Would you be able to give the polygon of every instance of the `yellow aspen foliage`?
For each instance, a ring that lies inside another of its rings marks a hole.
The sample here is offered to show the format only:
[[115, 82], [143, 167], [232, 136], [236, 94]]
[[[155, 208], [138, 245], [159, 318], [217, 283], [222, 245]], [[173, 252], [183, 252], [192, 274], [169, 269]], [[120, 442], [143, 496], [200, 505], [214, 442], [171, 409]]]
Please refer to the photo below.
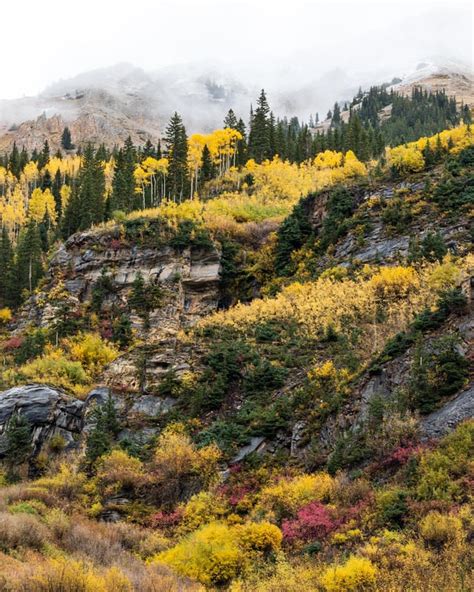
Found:
[[68, 204], [72, 191], [71, 187], [67, 184], [63, 184], [61, 187], [60, 191], [61, 203], [62, 211], [64, 212]]
[[417, 172], [423, 170], [425, 163], [422, 153], [413, 145], [406, 146], [400, 146], [387, 149], [387, 159], [388, 165], [394, 168], [401, 173]]
[[4, 197], [0, 199], [0, 217], [2, 226], [6, 227], [13, 239], [17, 238], [20, 230], [26, 221], [26, 199], [18, 183], [12, 190], [9, 189]]
[[57, 215], [54, 197], [49, 188], [43, 191], [39, 188], [36, 188], [33, 192], [29, 201], [28, 210], [28, 218], [38, 223], [42, 222], [47, 214], [51, 224], [54, 226], [57, 221]]

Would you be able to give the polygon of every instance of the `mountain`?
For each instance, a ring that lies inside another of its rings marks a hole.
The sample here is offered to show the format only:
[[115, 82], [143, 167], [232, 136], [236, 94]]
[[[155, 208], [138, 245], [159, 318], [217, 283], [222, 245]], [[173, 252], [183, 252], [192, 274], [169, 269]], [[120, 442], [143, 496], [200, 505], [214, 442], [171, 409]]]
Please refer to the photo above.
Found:
[[440, 90], [444, 90], [449, 96], [456, 96], [459, 102], [463, 102], [468, 105], [474, 105], [474, 76], [471, 68], [459, 61], [436, 58], [429, 60], [420, 62], [410, 71], [403, 75], [401, 81], [391, 87], [398, 92], [405, 94], [410, 94], [413, 86], [420, 86], [424, 89], [434, 92]]
[[[254, 82], [244, 82], [248, 77], [243, 73], [231, 73], [218, 64], [212, 66], [199, 64], [181, 64], [148, 73], [127, 63], [80, 74], [70, 79], [54, 83], [37, 96], [13, 100], [0, 100], [0, 151], [11, 149], [14, 141], [30, 150], [41, 146], [46, 138], [54, 150], [59, 148], [61, 134], [66, 124], [71, 129], [73, 140], [78, 145], [88, 141], [112, 146], [121, 143], [130, 135], [135, 144], [142, 144], [148, 139], [155, 141], [162, 136], [170, 116], [175, 110], [182, 114], [189, 132], [207, 132], [222, 125], [222, 121], [229, 108], [233, 108], [237, 115], [247, 121], [250, 108], [261, 90]], [[361, 81], [339, 69], [312, 78], [311, 73], [299, 74], [297, 86], [289, 84], [295, 75], [289, 67], [280, 66], [268, 79], [266, 87], [275, 113], [280, 116], [298, 116], [306, 120], [310, 113], [324, 113], [333, 105], [335, 97], [341, 102], [350, 101], [356, 92]], [[468, 68], [456, 62], [439, 61], [423, 62], [407, 72], [393, 88], [403, 93], [409, 93], [414, 84], [433, 90], [442, 89], [468, 104], [474, 104], [473, 77]], [[366, 75], [362, 80], [365, 87], [386, 82], [386, 78], [379, 76], [375, 80]]]

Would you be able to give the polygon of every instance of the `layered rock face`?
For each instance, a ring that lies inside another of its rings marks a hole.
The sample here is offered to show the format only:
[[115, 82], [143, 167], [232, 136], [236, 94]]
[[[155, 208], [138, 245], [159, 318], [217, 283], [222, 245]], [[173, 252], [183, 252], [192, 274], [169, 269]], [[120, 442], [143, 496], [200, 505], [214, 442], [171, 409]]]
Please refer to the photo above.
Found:
[[20, 415], [27, 420], [31, 430], [31, 456], [35, 457], [41, 450], [45, 443], [55, 436], [61, 436], [67, 449], [75, 446], [82, 431], [84, 402], [70, 397], [58, 389], [39, 384], [32, 384], [9, 389], [0, 394], [0, 459], [4, 458], [8, 448], [8, 439], [7, 435], [9, 423], [14, 415]]
[[[70, 312], [79, 311], [84, 304], [90, 302], [99, 279], [105, 275], [110, 286], [104, 295], [100, 310], [105, 314], [115, 308], [130, 310], [127, 306], [133, 283], [139, 273], [143, 276], [146, 285], [159, 287], [163, 294], [160, 304], [150, 312], [147, 326], [139, 314], [132, 309], [130, 313], [130, 320], [137, 336], [152, 350], [147, 357], [147, 379], [153, 382], [172, 367], [178, 371], [187, 369], [185, 352], [177, 354], [175, 350], [176, 336], [179, 330], [193, 325], [202, 317], [216, 311], [220, 300], [220, 252], [216, 246], [190, 247], [179, 249], [168, 246], [140, 246], [120, 240], [115, 229], [100, 233], [89, 231], [74, 235], [57, 251], [51, 262], [44, 290], [31, 298], [24, 308], [17, 327], [20, 331], [30, 324], [41, 327], [54, 326], [66, 301]], [[138, 390], [140, 379], [136, 372], [141, 351], [135, 351], [120, 357], [107, 369], [102, 382], [119, 390]], [[55, 298], [51, 295], [58, 286], [63, 286], [61, 298]]]

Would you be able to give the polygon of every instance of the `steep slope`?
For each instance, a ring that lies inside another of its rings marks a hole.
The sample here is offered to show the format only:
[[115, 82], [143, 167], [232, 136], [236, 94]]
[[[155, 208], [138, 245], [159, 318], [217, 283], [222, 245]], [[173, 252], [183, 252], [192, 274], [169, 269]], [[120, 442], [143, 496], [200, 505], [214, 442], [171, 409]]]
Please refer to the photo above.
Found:
[[[137, 212], [73, 236], [54, 253], [46, 278], [10, 324], [3, 345], [5, 386], [19, 385], [0, 394], [0, 455], [5, 462], [5, 486], [0, 486], [0, 547], [9, 559], [0, 562], [0, 573], [15, 592], [39, 582], [86, 579], [92, 589], [154, 590], [220, 589], [249, 592], [350, 590], [447, 592], [472, 586], [472, 456], [474, 444], [472, 391], [473, 269], [471, 217], [473, 200], [474, 152], [469, 131], [463, 128], [431, 164], [416, 158], [426, 144], [402, 146], [387, 153], [388, 164], [367, 169], [346, 155], [342, 165], [314, 171], [317, 189], [298, 201], [298, 193], [285, 199], [295, 207], [282, 221], [280, 197], [270, 200], [268, 185], [258, 194], [254, 165], [253, 194], [217, 198], [213, 201], [163, 205], [155, 210]], [[292, 168], [291, 190], [311, 168], [306, 164]], [[25, 384], [34, 376], [48, 377], [57, 387]], [[11, 482], [29, 473], [31, 480], [16, 485]], [[74, 402], [63, 389], [86, 400]], [[249, 222], [245, 205], [253, 210], [255, 219]], [[278, 175], [289, 167], [275, 162]]]

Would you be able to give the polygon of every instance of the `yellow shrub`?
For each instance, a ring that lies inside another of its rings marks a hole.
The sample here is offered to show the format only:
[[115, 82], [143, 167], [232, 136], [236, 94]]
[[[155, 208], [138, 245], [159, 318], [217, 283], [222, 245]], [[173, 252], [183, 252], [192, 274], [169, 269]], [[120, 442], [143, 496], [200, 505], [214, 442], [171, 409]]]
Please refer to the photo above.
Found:
[[80, 362], [85, 369], [90, 375], [94, 375], [101, 371], [103, 367], [114, 360], [119, 354], [118, 350], [110, 343], [102, 339], [100, 335], [96, 333], [84, 333], [76, 336], [67, 341], [66, 344], [70, 352], [72, 359]]
[[87, 387], [90, 383], [90, 379], [79, 361], [72, 361], [66, 357], [63, 351], [59, 348], [48, 346], [44, 355], [20, 367], [19, 372], [20, 376], [32, 381], [50, 383], [56, 386], [75, 393], [81, 396], [87, 389]]
[[273, 513], [278, 520], [285, 515], [294, 513], [301, 507], [313, 501], [320, 501], [328, 498], [333, 487], [334, 482], [331, 476], [325, 472], [312, 475], [308, 475], [304, 474], [289, 480], [283, 479], [277, 483], [263, 488], [260, 494], [257, 507], [257, 511], [261, 511]]
[[200, 475], [204, 483], [209, 483], [217, 476], [218, 462], [221, 456], [219, 450], [214, 444], [198, 449], [195, 445], [179, 426], [174, 425], [164, 430], [158, 439], [153, 465], [156, 473], [160, 480], [175, 479], [190, 473], [194, 473]]
[[98, 470], [97, 475], [99, 482], [105, 485], [114, 485], [120, 489], [124, 487], [129, 488], [139, 486], [143, 480], [144, 472], [142, 463], [139, 459], [129, 456], [124, 450], [114, 450], [101, 459]]
[[394, 266], [396, 267], [385, 267], [372, 277], [371, 286], [374, 290], [376, 296], [383, 299], [397, 298], [406, 296], [407, 293], [417, 288], [419, 284], [419, 279], [414, 269], [410, 267]]
[[326, 569], [322, 576], [321, 581], [324, 587], [327, 592], [360, 592], [369, 590], [375, 584], [377, 573], [377, 569], [368, 559], [351, 556], [345, 564], [332, 566]]
[[7, 324], [12, 318], [12, 313], [10, 309], [8, 308], [0, 308], [0, 326], [4, 324]]
[[189, 535], [174, 547], [158, 554], [153, 561], [165, 564], [173, 568], [181, 574], [192, 578], [206, 584], [220, 584], [233, 580], [250, 561], [254, 567], [258, 557], [270, 552], [276, 552], [280, 548], [282, 537], [281, 531], [276, 526], [266, 522], [232, 526], [219, 522], [211, 522]]
[[159, 554], [155, 557], [155, 561], [166, 564], [174, 569], [179, 573], [206, 584], [215, 584], [224, 583], [236, 577], [241, 569], [243, 564], [244, 558], [231, 528], [224, 524], [215, 522], [207, 525], [190, 535], [174, 547]]
[[228, 505], [224, 499], [212, 493], [203, 491], [195, 495], [188, 501], [184, 507], [183, 521], [180, 527], [180, 531], [185, 532], [190, 532], [198, 528], [209, 521], [220, 520], [228, 513], [229, 509]]
[[436, 511], [433, 511], [426, 515], [422, 520], [420, 524], [420, 533], [424, 540], [429, 544], [439, 547], [453, 540], [458, 536], [462, 534], [462, 521], [456, 516], [442, 514]]
[[44, 563], [36, 565], [32, 575], [25, 575], [21, 576], [22, 589], [32, 592], [70, 591], [91, 592], [132, 592], [133, 588], [130, 581], [121, 570], [115, 567], [111, 568], [101, 575], [91, 564], [70, 559], [50, 559]]
[[262, 522], [258, 523], [250, 522], [242, 525], [238, 525], [234, 527], [238, 538], [239, 544], [247, 555], [253, 552], [264, 553], [275, 552], [279, 550], [282, 542], [282, 533], [278, 527], [267, 522]]
[[87, 480], [85, 474], [80, 472], [75, 471], [73, 467], [63, 463], [60, 467], [60, 469], [57, 474], [51, 477], [44, 477], [37, 480], [32, 484], [31, 488], [33, 491], [37, 489], [45, 489], [64, 498], [72, 499], [78, 496], [81, 492]]

